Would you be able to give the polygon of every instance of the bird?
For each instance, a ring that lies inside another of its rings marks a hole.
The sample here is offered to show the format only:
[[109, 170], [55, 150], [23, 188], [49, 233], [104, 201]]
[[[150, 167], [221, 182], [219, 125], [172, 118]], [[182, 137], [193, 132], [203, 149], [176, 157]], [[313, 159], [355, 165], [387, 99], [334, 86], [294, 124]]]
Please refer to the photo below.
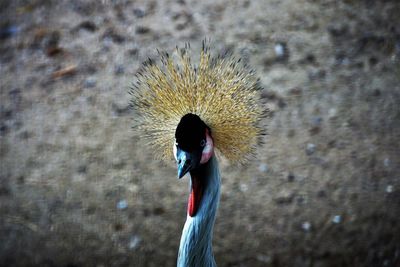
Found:
[[189, 176], [189, 194], [186, 221], [182, 231], [177, 258], [177, 267], [211, 267], [216, 266], [212, 248], [213, 230], [221, 195], [221, 178], [217, 158], [224, 157], [233, 163], [244, 163], [254, 157], [257, 148], [265, 134], [261, 122], [265, 112], [260, 104], [260, 85], [254, 71], [230, 53], [212, 55], [209, 43], [204, 39], [198, 63], [193, 64], [190, 44], [186, 44], [183, 48], [177, 47], [173, 54], [158, 51], [158, 58], [146, 60], [136, 75], [136, 79], [129, 91], [131, 95], [131, 106], [134, 111], [134, 128], [154, 152], [154, 157], [168, 161], [175, 158], [178, 178]]

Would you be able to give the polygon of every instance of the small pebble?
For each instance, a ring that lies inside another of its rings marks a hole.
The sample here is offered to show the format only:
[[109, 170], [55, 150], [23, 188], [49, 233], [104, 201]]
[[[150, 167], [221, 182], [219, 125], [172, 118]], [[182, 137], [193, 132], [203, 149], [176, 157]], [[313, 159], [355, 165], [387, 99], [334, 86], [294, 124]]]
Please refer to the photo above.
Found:
[[112, 110], [115, 116], [120, 116], [128, 114], [130, 110], [129, 105], [125, 103], [112, 103], [111, 108], [112, 106]]
[[84, 82], [84, 87], [89, 88], [95, 87], [97, 83], [96, 79], [91, 77], [87, 78]]
[[379, 97], [381, 94], [381, 90], [379, 89], [375, 89], [372, 94], [374, 96]]
[[111, 37], [104, 37], [104, 39], [102, 41], [103, 46], [105, 50], [109, 50], [112, 45], [113, 42]]
[[0, 126], [0, 136], [4, 136], [8, 131], [8, 126], [4, 124], [3, 124], [1, 125]]
[[122, 210], [126, 209], [128, 206], [128, 202], [125, 200], [120, 200], [117, 204], [117, 206], [116, 204], [117, 209]]
[[309, 231], [311, 229], [311, 225], [310, 222], [306, 222], [302, 223], [302, 226], [301, 226], [304, 231]]
[[289, 93], [292, 95], [298, 96], [302, 95], [302, 93], [303, 89], [299, 87], [295, 87], [291, 89], [290, 88]]
[[306, 196], [302, 195], [301, 195], [297, 197], [296, 196], [296, 200], [297, 204], [302, 205], [307, 204], [308, 200]]
[[136, 33], [139, 34], [146, 34], [150, 32], [150, 28], [143, 26], [137, 26], [136, 29]]
[[137, 193], [139, 191], [139, 187], [135, 184], [131, 184], [130, 186], [129, 184], [127, 188], [129, 192]]
[[87, 172], [87, 166], [85, 165], [80, 165], [77, 170], [77, 172], [83, 174]]
[[326, 75], [326, 71], [321, 69], [316, 69], [318, 70], [310, 70], [308, 73], [308, 77], [310, 80], [321, 79], [325, 77]]
[[141, 238], [139, 236], [135, 235], [134, 235], [130, 238], [129, 243], [129, 249], [133, 250], [137, 248], [140, 244], [141, 242]]
[[97, 27], [95, 23], [91, 21], [84, 21], [77, 26], [78, 29], [82, 29], [86, 30], [90, 32], [93, 32], [97, 30]]
[[333, 223], [338, 224], [341, 222], [341, 216], [339, 215], [335, 215], [332, 220]]
[[145, 16], [146, 14], [144, 10], [140, 8], [135, 8], [134, 10], [133, 8], [133, 13], [137, 18], [141, 18]]
[[350, 59], [349, 58], [345, 58], [342, 60], [342, 64], [345, 65], [349, 65], [350, 63]]
[[281, 191], [277, 193], [277, 197], [274, 199], [277, 204], [282, 205], [287, 205], [292, 203], [294, 199], [295, 195], [294, 194], [291, 190], [287, 189], [282, 189]]
[[262, 254], [258, 254], [257, 256], [257, 260], [264, 263], [270, 263], [271, 261], [271, 257], [267, 255]]
[[390, 159], [389, 158], [385, 158], [383, 163], [385, 167], [389, 167], [390, 165]]
[[268, 165], [264, 163], [263, 163], [261, 164], [260, 164], [258, 169], [259, 169], [260, 172], [264, 173], [268, 171]]
[[248, 185], [243, 183], [241, 184], [240, 185], [240, 189], [243, 193], [244, 192], [248, 191]]
[[115, 74], [120, 75], [118, 74], [123, 74], [125, 71], [125, 69], [123, 65], [116, 65], [114, 71]]
[[116, 29], [111, 27], [106, 30], [102, 36], [103, 40], [103, 44], [107, 39], [107, 42], [111, 42], [118, 43], [118, 44], [122, 43], [126, 40], [126, 36], [121, 33]]
[[14, 25], [12, 25], [7, 27], [1, 28], [0, 29], [0, 39], [6, 39], [12, 37], [17, 34], [20, 30], [20, 28]]
[[322, 198], [326, 197], [327, 195], [326, 191], [324, 190], [319, 190], [317, 193], [317, 197]]
[[388, 193], [392, 193], [393, 191], [393, 186], [391, 185], [389, 185], [387, 186], [385, 191]]
[[111, 163], [113, 168], [118, 169], [120, 169], [125, 165], [125, 161], [122, 159], [118, 157], [114, 157], [116, 158], [113, 158]]
[[289, 182], [293, 182], [295, 179], [295, 175], [293, 173], [289, 173], [287, 177], [288, 181]]
[[316, 149], [316, 145], [311, 143], [308, 143], [306, 147], [306, 154], [309, 155], [313, 154], [314, 153]]
[[321, 124], [323, 120], [322, 117], [316, 116], [312, 118], [311, 121], [312, 126], [317, 127], [319, 127]]
[[335, 118], [337, 115], [337, 110], [334, 108], [330, 108], [328, 112], [328, 117], [331, 119]]
[[275, 45], [274, 50], [277, 57], [282, 58], [285, 56], [285, 48], [283, 44], [279, 43]]

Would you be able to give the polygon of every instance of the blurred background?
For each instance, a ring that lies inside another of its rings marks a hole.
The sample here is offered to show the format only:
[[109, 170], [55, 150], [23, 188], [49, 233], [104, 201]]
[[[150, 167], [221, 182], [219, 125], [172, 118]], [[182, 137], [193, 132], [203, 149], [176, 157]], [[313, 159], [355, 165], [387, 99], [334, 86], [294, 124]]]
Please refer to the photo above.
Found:
[[263, 87], [262, 106], [271, 110], [267, 123], [268, 135], [256, 158], [244, 166], [232, 165], [221, 157], [222, 193], [213, 244], [218, 266], [400, 266], [400, 5], [399, 1], [342, 0], [194, 1], [131, 1], [125, 0], [81, 1], [0, 1], [0, 266], [174, 266], [182, 228], [185, 220], [188, 190], [187, 179], [177, 181], [174, 161], [166, 164], [153, 159], [153, 154], [131, 128], [133, 115], [130, 109], [128, 91], [143, 61], [157, 54], [156, 49], [172, 52], [189, 41], [194, 55], [200, 53], [201, 41], [206, 37], [210, 39], [214, 54], [230, 52], [254, 68]]

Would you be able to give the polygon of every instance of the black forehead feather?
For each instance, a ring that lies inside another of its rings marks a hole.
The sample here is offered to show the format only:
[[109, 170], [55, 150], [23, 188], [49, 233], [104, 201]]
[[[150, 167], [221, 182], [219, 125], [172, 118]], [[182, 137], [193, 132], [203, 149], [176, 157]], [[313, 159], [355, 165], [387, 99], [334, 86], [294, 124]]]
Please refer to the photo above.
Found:
[[176, 141], [181, 149], [190, 152], [199, 148], [200, 148], [200, 143], [205, 137], [205, 130], [207, 126], [200, 118], [200, 117], [192, 113], [188, 113], [182, 117], [176, 129], [175, 134]]

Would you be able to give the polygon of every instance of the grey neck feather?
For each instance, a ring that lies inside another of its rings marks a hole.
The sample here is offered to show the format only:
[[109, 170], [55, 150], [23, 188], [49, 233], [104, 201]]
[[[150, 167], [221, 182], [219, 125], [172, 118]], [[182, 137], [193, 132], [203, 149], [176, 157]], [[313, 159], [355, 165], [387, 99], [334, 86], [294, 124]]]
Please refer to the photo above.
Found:
[[212, 250], [212, 244], [213, 228], [219, 203], [220, 193], [220, 175], [217, 161], [214, 154], [209, 161], [204, 166], [204, 177], [201, 179], [206, 179], [204, 191], [199, 209], [194, 217], [187, 215], [187, 219], [182, 232], [178, 256], [177, 267], [212, 267], [216, 266]]

